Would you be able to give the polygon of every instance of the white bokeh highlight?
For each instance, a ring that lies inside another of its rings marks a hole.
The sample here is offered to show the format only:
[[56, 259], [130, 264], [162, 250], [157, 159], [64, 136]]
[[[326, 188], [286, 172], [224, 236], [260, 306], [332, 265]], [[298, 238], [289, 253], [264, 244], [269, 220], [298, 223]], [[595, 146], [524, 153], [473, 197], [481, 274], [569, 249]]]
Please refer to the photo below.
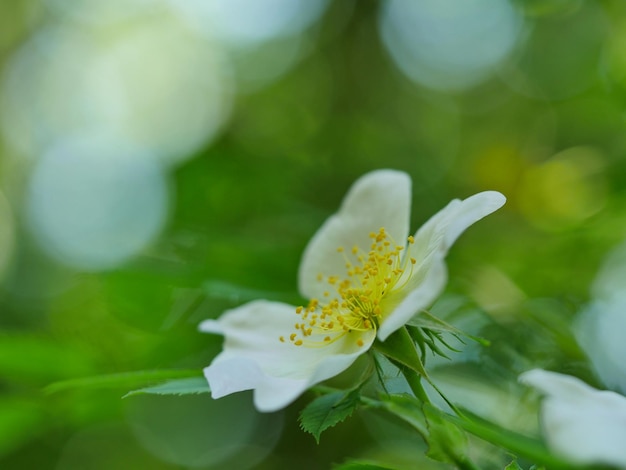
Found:
[[13, 151], [32, 159], [43, 153], [57, 141], [78, 135], [88, 135], [95, 131], [151, 150], [151, 154], [165, 166], [173, 166], [187, 159], [218, 136], [231, 111], [233, 96], [230, 66], [218, 44], [197, 33], [177, 16], [167, 12], [144, 15], [129, 27], [84, 28], [63, 24], [42, 28], [21, 47], [9, 61], [2, 87], [2, 132]]
[[263, 43], [283, 37], [294, 36], [302, 33], [320, 18], [327, 6], [328, 0], [167, 0], [193, 21], [201, 21], [214, 36], [223, 43], [236, 48], [252, 48], [257, 47]]
[[445, 91], [461, 91], [476, 85], [489, 77], [499, 63], [511, 53], [517, 43], [522, 27], [521, 17], [508, 0], [422, 0], [418, 2], [410, 0], [387, 0], [382, 8], [379, 25], [384, 44], [399, 69], [412, 80], [429, 88]]
[[64, 142], [56, 146], [40, 159], [32, 174], [27, 188], [26, 213], [30, 230], [43, 251], [63, 264], [85, 271], [96, 271], [114, 268], [141, 252], [161, 231], [165, 223], [168, 209], [168, 189], [166, 180], [161, 168], [145, 150], [99, 137]]

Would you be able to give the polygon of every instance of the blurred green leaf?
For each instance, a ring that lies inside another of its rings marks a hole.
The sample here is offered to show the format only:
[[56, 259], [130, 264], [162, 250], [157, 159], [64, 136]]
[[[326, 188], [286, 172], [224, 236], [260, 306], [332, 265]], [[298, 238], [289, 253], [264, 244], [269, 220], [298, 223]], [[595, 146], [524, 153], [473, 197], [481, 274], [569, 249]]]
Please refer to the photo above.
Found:
[[506, 466], [504, 470], [523, 470], [516, 461], [512, 461], [511, 463]]
[[235, 303], [240, 303], [258, 299], [264, 299], [298, 303], [299, 297], [292, 293], [271, 291], [250, 288], [219, 280], [209, 280], [203, 283], [203, 291], [208, 297], [225, 300]]
[[124, 398], [141, 394], [172, 395], [182, 395], [195, 394], [210, 393], [209, 385], [204, 377], [192, 377], [168, 381], [164, 383], [131, 391], [122, 397]]
[[198, 377], [202, 374], [200, 370], [152, 370], [150, 371], [136, 371], [79, 378], [50, 384], [43, 390], [47, 393], [54, 393], [67, 390], [88, 388], [92, 389], [96, 388], [130, 388], [149, 385], [172, 379]]
[[48, 338], [32, 335], [1, 334], [0, 339], [0, 375], [4, 378], [11, 378], [41, 381], [50, 381], [73, 376], [90, 374], [93, 370], [92, 361], [85, 351], [70, 344], [57, 342]]
[[352, 414], [359, 404], [360, 400], [360, 393], [359, 389], [345, 392], [336, 392], [321, 396], [317, 398], [307, 405], [301, 413], [299, 417], [301, 428], [305, 431], [313, 435], [318, 443], [322, 432], [344, 420]]
[[37, 405], [22, 399], [7, 397], [0, 399], [0, 455], [5, 455], [15, 450], [39, 434], [44, 431], [45, 418], [42, 409]]

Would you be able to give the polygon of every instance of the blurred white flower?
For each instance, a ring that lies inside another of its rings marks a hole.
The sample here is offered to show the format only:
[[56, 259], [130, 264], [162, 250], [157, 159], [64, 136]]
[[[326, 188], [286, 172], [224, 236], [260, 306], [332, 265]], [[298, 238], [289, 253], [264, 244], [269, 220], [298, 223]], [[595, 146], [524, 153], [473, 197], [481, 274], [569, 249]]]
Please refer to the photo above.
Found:
[[574, 326], [576, 337], [589, 358], [598, 377], [606, 386], [626, 395], [626, 363], [624, 359], [626, 355], [626, 343], [623, 339], [623, 332], [626, 328], [626, 291], [624, 281], [626, 273], [626, 245], [623, 244], [610, 252], [595, 279], [592, 289], [593, 300], [587, 308], [582, 312]]
[[282, 303], [259, 300], [226, 312], [219, 320], [207, 320], [200, 325], [200, 330], [225, 335], [224, 349], [204, 372], [215, 399], [238, 391], [254, 389], [255, 406], [261, 411], [273, 411], [288, 405], [310, 386], [334, 376], [346, 369], [371, 346], [376, 337], [383, 341], [392, 333], [400, 328], [414, 315], [431, 304], [444, 288], [447, 277], [444, 258], [449, 248], [463, 231], [504, 204], [505, 196], [493, 191], [480, 193], [465, 200], [454, 200], [432, 218], [413, 236], [408, 236], [412, 182], [406, 173], [390, 170], [380, 170], [369, 173], [358, 180], [347, 194], [338, 213], [330, 217], [314, 236], [305, 250], [299, 271], [299, 290], [304, 297], [311, 299], [307, 306], [295, 307]]
[[626, 397], [610, 391], [601, 391], [593, 388], [576, 378], [561, 374], [536, 369], [523, 373], [519, 378], [521, 382], [535, 388], [545, 396], [542, 404], [541, 423], [548, 445], [554, 453], [574, 464], [606, 464], [626, 469]]

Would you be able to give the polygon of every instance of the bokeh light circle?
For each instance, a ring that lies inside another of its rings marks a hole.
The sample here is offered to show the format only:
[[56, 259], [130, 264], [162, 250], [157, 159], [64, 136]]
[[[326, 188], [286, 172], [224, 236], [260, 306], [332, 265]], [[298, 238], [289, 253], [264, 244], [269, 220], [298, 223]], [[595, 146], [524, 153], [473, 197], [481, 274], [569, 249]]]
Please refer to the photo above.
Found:
[[324, 13], [329, 0], [231, 0], [227, 1], [217, 0], [169, 0], [171, 4], [178, 8], [190, 18], [201, 19], [207, 30], [222, 43], [238, 48], [252, 48], [257, 47], [263, 43], [283, 37], [298, 35], [311, 26]]
[[38, 162], [29, 180], [26, 208], [29, 226], [36, 240], [46, 253], [63, 263], [82, 270], [99, 270], [113, 268], [140, 252], [158, 235], [165, 224], [168, 206], [168, 186], [160, 166], [149, 155], [147, 151], [101, 137], [93, 137], [89, 139], [76, 139], [60, 143], [44, 155]]
[[417, 2], [409, 0], [388, 0], [381, 11], [380, 28], [384, 44], [397, 66], [411, 79], [420, 84], [432, 89], [450, 91], [464, 90], [479, 83], [488, 77], [494, 69], [515, 47], [522, 28], [522, 19], [513, 6], [506, 0], [424, 0]]
[[259, 413], [254, 409], [250, 394], [241, 394], [232, 395], [216, 400], [207, 395], [161, 396], [133, 397], [128, 407], [127, 419], [137, 439], [145, 449], [162, 460], [189, 468], [234, 468], [243, 470], [254, 467], [271, 453], [281, 434], [283, 426], [283, 413]]
[[39, 31], [16, 52], [9, 62], [2, 89], [2, 131], [10, 146], [19, 153], [34, 158], [58, 140], [82, 134], [90, 134], [96, 130], [152, 150], [152, 155], [165, 165], [176, 164], [188, 158], [218, 135], [231, 110], [233, 95], [230, 66], [218, 44], [197, 33], [175, 14], [165, 12], [153, 15], [144, 15], [129, 27], [81, 28], [65, 24], [50, 26]]

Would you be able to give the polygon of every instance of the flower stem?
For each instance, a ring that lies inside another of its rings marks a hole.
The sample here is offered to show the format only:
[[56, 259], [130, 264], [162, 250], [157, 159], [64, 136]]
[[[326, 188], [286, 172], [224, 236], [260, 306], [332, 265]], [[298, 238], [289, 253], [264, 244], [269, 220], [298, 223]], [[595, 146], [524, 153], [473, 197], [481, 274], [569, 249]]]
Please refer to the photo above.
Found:
[[425, 390], [421, 381], [421, 376], [411, 369], [407, 367], [401, 367], [402, 374], [403, 374], [415, 396], [423, 403], [431, 403], [431, 402]]

